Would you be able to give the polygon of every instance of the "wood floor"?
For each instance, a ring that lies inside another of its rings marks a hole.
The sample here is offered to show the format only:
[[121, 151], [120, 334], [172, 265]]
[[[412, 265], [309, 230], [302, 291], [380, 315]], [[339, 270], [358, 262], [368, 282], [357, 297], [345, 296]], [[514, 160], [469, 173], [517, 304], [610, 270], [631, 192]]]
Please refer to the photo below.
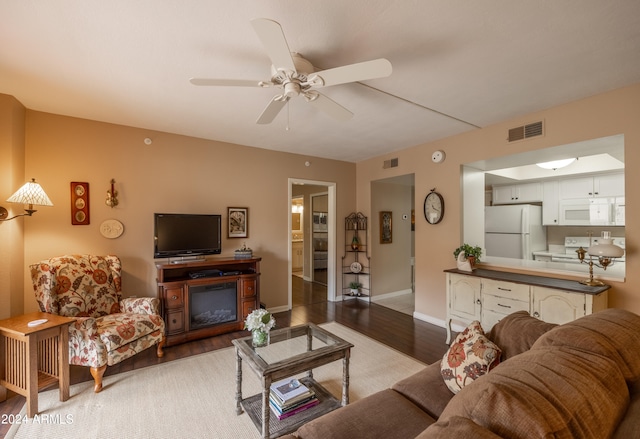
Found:
[[[415, 319], [408, 315], [376, 304], [353, 300], [342, 302], [314, 301], [320, 292], [313, 293], [313, 287], [304, 282], [301, 288], [308, 288], [307, 294], [298, 292], [299, 297], [306, 297], [309, 303], [294, 306], [291, 311], [275, 314], [277, 327], [287, 327], [309, 322], [320, 324], [334, 321], [357, 331], [418, 360], [426, 364], [430, 364], [440, 359], [448, 347], [445, 343], [446, 334], [444, 329]], [[112, 375], [223, 348], [232, 346], [233, 339], [249, 335], [246, 331], [231, 333], [165, 348], [164, 358], [157, 358], [153, 348], [140, 353], [116, 365], [108, 367], [105, 376]], [[18, 414], [25, 402], [25, 398], [8, 392], [12, 395], [4, 402], [0, 404], [0, 414]], [[88, 367], [71, 366], [71, 384], [92, 380]], [[10, 425], [0, 423], [0, 437], [4, 437]]]

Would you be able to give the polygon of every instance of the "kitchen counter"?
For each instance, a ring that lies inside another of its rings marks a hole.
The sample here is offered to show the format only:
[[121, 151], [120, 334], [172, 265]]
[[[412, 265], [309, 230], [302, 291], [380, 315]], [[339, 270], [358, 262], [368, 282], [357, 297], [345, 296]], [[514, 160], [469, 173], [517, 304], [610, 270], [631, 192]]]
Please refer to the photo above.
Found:
[[[526, 270], [536, 272], [535, 275], [543, 276], [556, 274], [557, 275], [577, 277], [581, 280], [589, 277], [589, 267], [587, 263], [578, 264], [574, 263], [548, 262], [542, 261], [492, 257], [483, 257], [481, 267], [491, 270], [510, 269]], [[607, 270], [594, 266], [594, 278], [598, 279], [605, 282], [609, 281], [616, 282], [625, 282], [625, 263], [614, 262]]]
[[601, 286], [587, 286], [573, 280], [560, 279], [542, 276], [530, 275], [478, 268], [471, 272], [464, 271], [456, 269], [448, 269], [444, 272], [454, 273], [497, 280], [530, 285], [538, 286], [594, 295], [599, 294], [611, 288], [609, 285]]

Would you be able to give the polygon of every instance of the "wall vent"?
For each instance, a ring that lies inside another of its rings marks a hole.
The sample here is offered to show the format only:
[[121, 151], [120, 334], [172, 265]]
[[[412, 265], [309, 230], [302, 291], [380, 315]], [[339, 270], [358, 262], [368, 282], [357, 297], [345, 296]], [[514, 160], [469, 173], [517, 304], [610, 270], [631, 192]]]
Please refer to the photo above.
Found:
[[509, 129], [508, 134], [508, 141], [511, 142], [518, 141], [526, 139], [533, 137], [540, 136], [544, 134], [543, 127], [543, 122], [539, 121], [518, 127]]
[[398, 166], [398, 158], [392, 158], [394, 159], [386, 160], [384, 161], [383, 165], [383, 169], [393, 168]]

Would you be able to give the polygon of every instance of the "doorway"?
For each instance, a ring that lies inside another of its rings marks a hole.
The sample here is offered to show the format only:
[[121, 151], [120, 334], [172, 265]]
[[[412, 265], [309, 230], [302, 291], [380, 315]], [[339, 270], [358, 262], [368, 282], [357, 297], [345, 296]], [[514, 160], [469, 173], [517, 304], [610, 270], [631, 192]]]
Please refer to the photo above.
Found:
[[[415, 253], [415, 196], [414, 173], [375, 181], [371, 182], [371, 220], [372, 244], [371, 248], [372, 266], [376, 281], [373, 285], [372, 301], [378, 304], [412, 316], [415, 310], [414, 257]], [[384, 238], [380, 233], [381, 227], [380, 212], [385, 212], [388, 230]]]
[[[308, 180], [293, 179], [289, 178], [289, 184], [289, 234], [289, 259], [288, 263], [289, 271], [288, 306], [290, 310], [294, 305], [294, 290], [296, 294], [295, 305], [314, 303], [319, 300], [326, 301], [336, 301], [336, 250], [335, 246], [336, 226], [336, 183]], [[301, 228], [294, 230], [293, 226], [297, 218], [293, 206], [297, 203], [302, 203]], [[302, 248], [302, 273], [293, 269], [299, 267], [300, 261], [293, 262], [298, 258], [293, 247]]]

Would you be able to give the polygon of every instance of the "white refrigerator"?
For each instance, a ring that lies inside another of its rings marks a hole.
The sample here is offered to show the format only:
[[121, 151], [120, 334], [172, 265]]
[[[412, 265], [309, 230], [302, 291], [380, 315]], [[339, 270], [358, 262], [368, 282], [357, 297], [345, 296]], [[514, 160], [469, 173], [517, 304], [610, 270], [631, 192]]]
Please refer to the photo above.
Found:
[[485, 244], [486, 256], [493, 257], [500, 257], [520, 259], [533, 259], [533, 252], [547, 250], [546, 229], [542, 224], [542, 210], [540, 206], [530, 205], [502, 205], [498, 206], [489, 206], [485, 208]]

